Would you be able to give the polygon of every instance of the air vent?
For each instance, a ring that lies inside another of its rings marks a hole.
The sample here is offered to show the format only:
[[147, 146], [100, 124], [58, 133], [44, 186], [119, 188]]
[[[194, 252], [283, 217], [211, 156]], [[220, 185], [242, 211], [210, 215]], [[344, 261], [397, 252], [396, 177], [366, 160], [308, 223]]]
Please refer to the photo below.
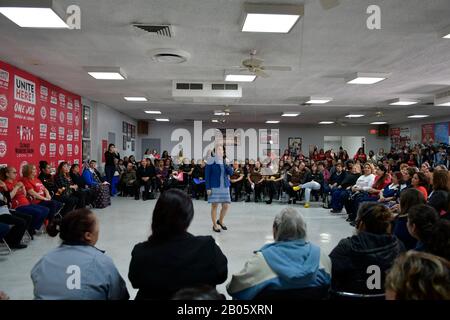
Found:
[[185, 62], [190, 58], [190, 54], [184, 50], [167, 48], [162, 48], [164, 49], [158, 49], [150, 51], [149, 53], [151, 57], [155, 62], [171, 64], [176, 64]]
[[161, 25], [157, 24], [141, 24], [137, 23], [132, 25], [134, 26], [134, 27], [145, 31], [149, 33], [156, 34], [160, 36], [169, 37], [170, 39], [173, 35], [172, 30], [170, 25], [166, 25], [162, 24]]
[[242, 87], [238, 84], [234, 83], [216, 82], [205, 82], [183, 81], [178, 82], [173, 80], [172, 95], [175, 100], [180, 101], [207, 102], [217, 102], [225, 100], [228, 102], [237, 102], [242, 96]]

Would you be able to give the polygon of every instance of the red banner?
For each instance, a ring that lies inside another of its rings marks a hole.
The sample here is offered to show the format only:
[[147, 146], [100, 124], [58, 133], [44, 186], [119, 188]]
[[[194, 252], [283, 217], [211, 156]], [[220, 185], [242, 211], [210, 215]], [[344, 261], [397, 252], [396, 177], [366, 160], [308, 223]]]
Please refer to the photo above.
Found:
[[424, 124], [426, 125], [422, 125], [422, 143], [425, 144], [433, 144], [435, 140], [434, 129], [434, 124]]
[[47, 160], [54, 168], [62, 161], [67, 161], [71, 163], [81, 163], [81, 98], [19, 69], [0, 61], [0, 165], [12, 165], [21, 173], [22, 166], [28, 163], [33, 163], [37, 165], [40, 160]]

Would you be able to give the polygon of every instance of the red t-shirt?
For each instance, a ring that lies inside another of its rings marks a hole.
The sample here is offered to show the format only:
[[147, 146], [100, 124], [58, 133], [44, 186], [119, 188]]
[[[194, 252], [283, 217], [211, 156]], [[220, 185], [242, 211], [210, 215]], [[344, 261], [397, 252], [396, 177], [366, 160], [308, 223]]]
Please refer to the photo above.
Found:
[[[23, 190], [23, 188], [19, 188], [21, 189], [17, 190], [16, 194], [12, 200], [11, 206], [13, 210], [14, 209], [18, 207], [23, 206], [30, 205], [30, 201], [27, 199], [26, 195]], [[14, 188], [14, 187], [18, 182], [19, 181], [8, 182], [10, 181], [5, 181], [5, 185], [6, 185], [9, 192], [11, 192]]]
[[425, 187], [421, 186], [415, 188], [422, 193], [426, 201], [428, 198], [428, 193]]
[[[28, 191], [32, 189], [38, 194], [43, 197], [45, 197], [46, 196], [45, 191], [45, 187], [41, 181], [37, 178], [36, 177], [33, 179], [25, 178], [24, 177], [22, 181], [24, 185], [26, 190]], [[38, 204], [43, 200], [35, 199], [31, 202], [34, 204]]]

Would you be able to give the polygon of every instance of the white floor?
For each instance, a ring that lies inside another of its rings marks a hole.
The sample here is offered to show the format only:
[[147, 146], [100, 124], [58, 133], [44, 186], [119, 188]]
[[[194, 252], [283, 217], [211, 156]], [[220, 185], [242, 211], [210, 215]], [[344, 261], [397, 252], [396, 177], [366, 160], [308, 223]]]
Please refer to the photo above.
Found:
[[[258, 249], [267, 242], [272, 241], [272, 225], [274, 216], [285, 206], [276, 202], [269, 205], [262, 203], [232, 203], [230, 212], [225, 221], [230, 230], [219, 233], [212, 232], [209, 207], [207, 203], [201, 200], [194, 201], [195, 213], [193, 221], [189, 231], [195, 235], [213, 235], [228, 259], [229, 278], [243, 267], [244, 263], [254, 250]], [[97, 247], [103, 250], [112, 257], [120, 273], [126, 281], [131, 297], [135, 298], [136, 290], [132, 288], [127, 276], [132, 247], [138, 242], [144, 241], [149, 236], [152, 211], [157, 200], [141, 201], [136, 201], [132, 198], [114, 198], [111, 207], [95, 210], [101, 222], [100, 229], [100, 237]], [[60, 243], [60, 238], [51, 238], [46, 235], [39, 235], [32, 241], [27, 249], [16, 251], [5, 257], [0, 256], [0, 290], [4, 291], [13, 299], [33, 299], [33, 289], [30, 277], [30, 270], [40, 257]], [[335, 216], [330, 215], [328, 210], [321, 208], [319, 203], [313, 203], [311, 208], [306, 209], [298, 204], [294, 206], [303, 214], [307, 222], [309, 240], [321, 246], [328, 254], [341, 239], [351, 235], [353, 230], [345, 221], [346, 215]], [[225, 283], [217, 288], [221, 292], [226, 294]]]

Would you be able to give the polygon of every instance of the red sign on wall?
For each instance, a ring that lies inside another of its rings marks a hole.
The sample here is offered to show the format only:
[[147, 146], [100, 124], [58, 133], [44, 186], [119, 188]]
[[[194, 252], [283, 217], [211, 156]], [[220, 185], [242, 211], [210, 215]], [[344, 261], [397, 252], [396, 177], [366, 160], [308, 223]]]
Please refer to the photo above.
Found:
[[434, 124], [424, 124], [426, 125], [422, 125], [422, 143], [425, 144], [433, 144], [435, 141], [434, 128]]
[[21, 172], [22, 166], [28, 163], [38, 164], [40, 160], [47, 160], [52, 167], [56, 167], [60, 161], [67, 161], [71, 163], [81, 163], [81, 140], [79, 135], [75, 136], [74, 132], [81, 132], [81, 122], [74, 120], [81, 118], [81, 100], [80, 96], [68, 92], [15, 67], [0, 61], [0, 165], [12, 165]]

